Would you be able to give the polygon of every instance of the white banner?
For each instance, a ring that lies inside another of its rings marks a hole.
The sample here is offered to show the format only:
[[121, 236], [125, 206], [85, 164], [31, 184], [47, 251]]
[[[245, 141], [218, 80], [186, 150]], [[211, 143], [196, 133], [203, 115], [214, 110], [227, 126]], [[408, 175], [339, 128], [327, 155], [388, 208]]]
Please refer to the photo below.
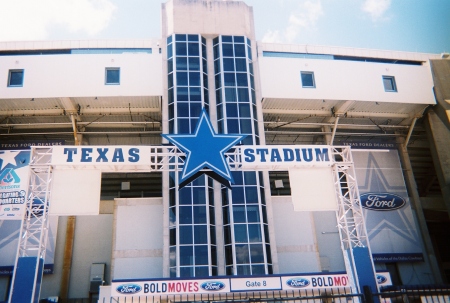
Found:
[[268, 145], [264, 146], [241, 146], [242, 169], [272, 169], [272, 166], [289, 168], [310, 166], [331, 166], [334, 162], [331, 156], [331, 151], [330, 146], [312, 145]]
[[52, 154], [52, 165], [70, 165], [97, 166], [126, 165], [150, 165], [150, 146], [54, 146]]
[[231, 278], [231, 291], [235, 292], [236, 291], [250, 291], [273, 290], [280, 290], [282, 289], [280, 277], [249, 277], [245, 278]]

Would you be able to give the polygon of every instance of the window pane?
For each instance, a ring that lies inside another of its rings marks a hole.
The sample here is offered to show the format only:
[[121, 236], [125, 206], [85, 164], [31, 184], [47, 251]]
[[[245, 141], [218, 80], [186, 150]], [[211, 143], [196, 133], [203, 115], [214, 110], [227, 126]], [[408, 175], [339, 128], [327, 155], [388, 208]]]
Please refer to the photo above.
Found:
[[199, 56], [199, 44], [197, 43], [188, 43], [188, 55], [191, 56]]
[[239, 264], [247, 264], [250, 262], [249, 258], [249, 254], [248, 245], [246, 244], [244, 245], [236, 245], [236, 263]]
[[189, 72], [189, 85], [192, 86], [200, 86], [200, 72]]
[[180, 206], [179, 209], [179, 223], [182, 224], [191, 224], [192, 222], [192, 207], [190, 206]]
[[194, 277], [194, 267], [180, 267], [180, 277]]
[[259, 223], [260, 221], [259, 213], [259, 209], [258, 206], [247, 206], [247, 214], [248, 222]]
[[261, 244], [251, 244], [250, 247], [251, 263], [263, 263], [264, 261], [263, 245]]
[[176, 55], [179, 56], [186, 56], [187, 54], [187, 50], [186, 43], [182, 42], [177, 42], [176, 45]]
[[234, 226], [234, 230], [235, 242], [238, 243], [247, 243], [248, 241], [247, 233], [247, 229], [245, 224], [235, 224]]
[[236, 44], [234, 45], [235, 57], [245, 57], [245, 45], [243, 44]]
[[[106, 84], [119, 84], [120, 82], [120, 69], [106, 69]], [[22, 79], [23, 73], [22, 71], [22, 74], [21, 79]], [[22, 80], [20, 81], [22, 82]], [[21, 86], [21, 83], [20, 84]]]
[[232, 41], [232, 36], [222, 36], [222, 42], [232, 42], [233, 40]]
[[239, 105], [239, 116], [241, 117], [245, 117], [249, 118], [251, 116], [250, 113], [250, 106], [249, 104], [241, 103]]
[[310, 72], [301, 72], [301, 75], [302, 87], [309, 87], [313, 88], [315, 87], [314, 78], [314, 73]]
[[236, 71], [246, 72], [247, 71], [246, 64], [246, 59], [238, 59], [237, 57], [236, 62]]
[[194, 243], [197, 244], [208, 244], [207, 226], [205, 225], [194, 225]]
[[206, 208], [205, 206], [194, 206], [193, 209], [194, 219], [194, 223], [197, 224], [205, 224], [207, 223]]
[[234, 42], [237, 43], [245, 43], [244, 36], [234, 36]]
[[226, 109], [227, 117], [238, 117], [237, 108], [237, 103], [229, 103], [227, 104], [226, 105]]
[[223, 61], [224, 71], [235, 71], [234, 64], [234, 59], [232, 58], [224, 58]]
[[198, 35], [188, 35], [188, 41], [199, 41]]
[[225, 88], [225, 100], [228, 101], [234, 102], [237, 101], [236, 96], [236, 89], [234, 88]]
[[[191, 87], [190, 89], [189, 87], [190, 97], [190, 101], [201, 101], [201, 88], [199, 87]], [[195, 116], [198, 117], [198, 115]], [[191, 116], [193, 116], [192, 114]]]
[[383, 82], [385, 90], [385, 91], [390, 92], [396, 92], [397, 90], [395, 81], [395, 77], [391, 76], [383, 76]]
[[175, 37], [175, 41], [186, 41], [186, 35], [182, 34], [176, 34]]
[[223, 44], [222, 45], [222, 56], [225, 57], [233, 57], [233, 44], [229, 44], [225, 43]]
[[238, 101], [241, 102], [249, 102], [249, 93], [247, 88], [238, 88]]
[[246, 223], [246, 219], [245, 208], [244, 206], [234, 206], [233, 209], [233, 218], [235, 223]]
[[[179, 243], [182, 244], [193, 244], [192, 226], [190, 225], [188, 226], [180, 226], [179, 229]], [[180, 254], [181, 256], [183, 255], [181, 254]]]
[[189, 70], [200, 70], [200, 59], [196, 57], [192, 58], [191, 56], [189, 59]]
[[177, 85], [182, 86], [188, 86], [188, 73], [186, 72], [178, 72], [176, 73]]
[[176, 69], [179, 70], [187, 70], [187, 57], [176, 57]]
[[258, 224], [248, 224], [249, 242], [262, 242], [262, 238], [260, 225]]
[[236, 86], [236, 82], [235, 75], [234, 73], [224, 73], [224, 80], [225, 86]]
[[248, 86], [248, 82], [247, 75], [246, 73], [237, 73], [236, 75], [237, 81], [237, 85], [239, 86], [243, 86], [247, 87]]
[[[188, 87], [178, 87], [177, 90], [177, 101], [189, 101]], [[187, 74], [186, 72], [185, 74]]]
[[177, 105], [177, 117], [189, 117], [189, 104], [186, 102], [178, 102]]
[[240, 122], [240, 133], [245, 134], [251, 134], [252, 132], [252, 124], [250, 119], [241, 119]]

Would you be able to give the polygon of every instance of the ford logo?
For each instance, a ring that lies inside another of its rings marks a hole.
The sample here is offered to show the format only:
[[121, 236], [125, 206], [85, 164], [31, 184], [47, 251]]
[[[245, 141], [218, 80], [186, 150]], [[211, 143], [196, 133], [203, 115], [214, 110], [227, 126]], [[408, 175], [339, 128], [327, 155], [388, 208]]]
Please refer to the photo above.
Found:
[[116, 289], [119, 293], [126, 294], [134, 294], [139, 292], [143, 289], [142, 288], [140, 285], [134, 284], [122, 284], [124, 285], [119, 285]]
[[384, 276], [379, 274], [376, 275], [377, 282], [378, 284], [382, 284], [386, 282], [387, 280], [388, 279]]
[[225, 288], [225, 284], [223, 282], [217, 281], [208, 281], [203, 283], [199, 286], [203, 289], [209, 291], [217, 291], [221, 290]]
[[405, 199], [397, 195], [388, 193], [367, 193], [360, 196], [361, 204], [362, 207], [371, 210], [382, 211], [386, 211], [395, 210], [403, 207], [406, 203]]
[[302, 278], [293, 278], [286, 281], [286, 285], [287, 285], [291, 287], [300, 288], [308, 286], [310, 284], [309, 280]]

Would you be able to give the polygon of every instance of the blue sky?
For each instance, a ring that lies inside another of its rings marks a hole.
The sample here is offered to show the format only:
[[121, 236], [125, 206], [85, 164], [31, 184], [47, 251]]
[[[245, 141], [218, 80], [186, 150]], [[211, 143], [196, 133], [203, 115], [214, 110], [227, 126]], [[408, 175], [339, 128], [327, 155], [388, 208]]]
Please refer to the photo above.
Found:
[[[247, 4], [253, 6], [257, 39], [269, 42], [336, 46], [435, 53], [450, 52], [450, 0], [246, 0]], [[157, 0], [2, 0], [0, 4], [0, 41], [39, 40], [104, 39], [139, 39], [158, 38], [160, 34], [160, 13], [161, 1]]]

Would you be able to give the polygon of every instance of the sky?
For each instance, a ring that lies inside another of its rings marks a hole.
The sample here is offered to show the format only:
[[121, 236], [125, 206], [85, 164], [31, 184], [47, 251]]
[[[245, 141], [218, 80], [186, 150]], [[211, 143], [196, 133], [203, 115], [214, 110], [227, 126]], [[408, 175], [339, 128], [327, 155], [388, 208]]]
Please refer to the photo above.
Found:
[[[247, 5], [253, 6], [257, 40], [267, 42], [320, 45], [434, 53], [450, 52], [450, 0], [246, 0]], [[161, 0], [0, 0], [0, 41], [47, 40], [148, 39], [161, 37]]]

